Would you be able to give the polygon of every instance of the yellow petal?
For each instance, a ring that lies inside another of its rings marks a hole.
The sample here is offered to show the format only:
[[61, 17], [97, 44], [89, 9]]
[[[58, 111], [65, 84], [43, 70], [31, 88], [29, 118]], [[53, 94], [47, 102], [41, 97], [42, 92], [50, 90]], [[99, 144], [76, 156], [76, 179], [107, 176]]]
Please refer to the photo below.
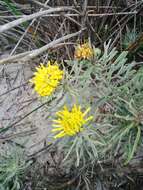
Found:
[[87, 108], [87, 110], [83, 113], [83, 117], [89, 112], [91, 108], [89, 108], [91, 107]]
[[56, 138], [54, 139], [64, 137], [66, 134], [65, 135], [64, 131], [61, 132], [53, 137]]

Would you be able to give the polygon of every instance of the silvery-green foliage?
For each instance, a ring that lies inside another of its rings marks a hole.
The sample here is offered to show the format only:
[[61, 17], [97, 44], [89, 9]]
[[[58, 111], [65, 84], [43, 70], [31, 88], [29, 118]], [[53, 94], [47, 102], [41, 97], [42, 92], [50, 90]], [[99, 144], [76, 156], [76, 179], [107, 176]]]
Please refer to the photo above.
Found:
[[[103, 56], [99, 60], [98, 67], [96, 64], [95, 68], [95, 84], [97, 87], [97, 94], [98, 104], [99, 105], [95, 104], [102, 109], [101, 114], [98, 114], [99, 117], [102, 116], [99, 125], [104, 125], [101, 123], [106, 123], [107, 127], [105, 127], [107, 130], [105, 134], [107, 144], [106, 145], [105, 149], [103, 149], [103, 153], [110, 152], [112, 156], [122, 153], [125, 160], [126, 165], [133, 157], [140, 143], [141, 139], [141, 134], [143, 119], [143, 97], [143, 91], [142, 84], [143, 76], [142, 67], [138, 70], [134, 69], [137, 63], [127, 63], [126, 60], [127, 52], [122, 52], [120, 55], [115, 49], [109, 50], [109, 47], [107, 43]], [[96, 67], [101, 69], [97, 70]]]
[[30, 162], [26, 162], [26, 160], [24, 154], [21, 150], [17, 149], [12, 149], [7, 152], [3, 153], [0, 158], [0, 189], [3, 190], [18, 190], [21, 188], [22, 184], [22, 176], [30, 164]]
[[100, 126], [98, 132], [100, 131], [104, 137], [104, 144], [99, 150], [97, 154], [100, 153], [99, 155], [106, 156], [107, 150], [113, 157], [121, 152], [125, 161], [124, 163], [127, 164], [133, 157], [140, 143], [141, 137], [141, 133], [143, 121], [143, 86], [143, 69], [136, 70], [135, 67], [138, 64], [134, 62], [130, 63], [127, 63], [127, 56], [128, 52], [124, 51], [120, 53], [115, 49], [117, 48], [110, 49], [110, 43], [104, 45], [104, 52], [102, 56], [91, 63], [86, 66], [90, 68], [86, 70], [87, 74], [89, 72], [91, 77], [93, 75], [93, 79], [90, 79], [91, 82], [88, 87], [90, 87], [91, 91], [90, 98], [92, 99], [91, 106], [93, 111], [93, 107], [96, 108], [95, 117], [96, 126]]
[[143, 109], [142, 97], [143, 91], [143, 71], [141, 67], [139, 70], [135, 69], [138, 64], [134, 62], [130, 63], [127, 62], [127, 56], [128, 52], [124, 51], [120, 53], [115, 48], [111, 49], [109, 43], [105, 44], [103, 53], [92, 60], [85, 60], [77, 61], [79, 60], [68, 61], [66, 68], [63, 65], [65, 73], [63, 83], [55, 95], [55, 99], [48, 105], [48, 109], [52, 110], [52, 115], [66, 104], [70, 107], [75, 103], [80, 105], [84, 111], [87, 107], [91, 107], [89, 115], [93, 115], [93, 120], [84, 126], [84, 130], [80, 133], [74, 136], [70, 137], [67, 136], [58, 140], [58, 145], [64, 154], [63, 163], [69, 167], [75, 166], [76, 167], [82, 167], [89, 163], [93, 163], [106, 158], [112, 158], [118, 154], [123, 156], [121, 158], [126, 165], [133, 157], [136, 152], [141, 140], [142, 121]]
[[140, 34], [136, 32], [138, 31], [131, 30], [131, 31], [128, 29], [124, 36], [123, 41], [122, 45], [123, 43], [123, 48], [125, 48], [125, 49], [129, 47], [132, 43], [134, 43], [139, 35]]

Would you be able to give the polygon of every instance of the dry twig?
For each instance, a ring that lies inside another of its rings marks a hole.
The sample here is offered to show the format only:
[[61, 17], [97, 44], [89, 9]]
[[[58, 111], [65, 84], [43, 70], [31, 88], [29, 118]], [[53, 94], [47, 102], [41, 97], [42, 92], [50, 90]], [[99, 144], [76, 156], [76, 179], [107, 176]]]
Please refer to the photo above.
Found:
[[1, 26], [0, 27], [0, 33], [1, 33], [12, 28], [21, 24], [27, 21], [31, 20], [35, 18], [40, 17], [44, 15], [53, 13], [54, 12], [68, 11], [71, 10], [77, 12], [75, 9], [70, 8], [66, 7], [67, 8], [63, 7], [58, 7], [60, 8], [51, 8], [47, 10], [43, 11], [41, 11], [28, 15], [23, 16], [23, 17], [8, 23]]
[[20, 63], [21, 60], [21, 64], [22, 63], [31, 59], [32, 59], [41, 54], [49, 49], [54, 47], [60, 43], [65, 41], [66, 40], [76, 36], [80, 34], [83, 30], [80, 30], [80, 31], [70, 34], [67, 35], [55, 40], [44, 46], [40, 48], [35, 50], [29, 51], [22, 53], [12, 56], [9, 57], [4, 59], [0, 60], [0, 64], [10, 63], [12, 61], [18, 61]]

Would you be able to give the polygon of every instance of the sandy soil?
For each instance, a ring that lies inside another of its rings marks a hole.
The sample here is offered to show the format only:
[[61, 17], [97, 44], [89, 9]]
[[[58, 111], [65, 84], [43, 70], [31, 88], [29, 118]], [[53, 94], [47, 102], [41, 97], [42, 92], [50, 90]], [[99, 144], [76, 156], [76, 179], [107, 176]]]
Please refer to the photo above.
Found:
[[[28, 81], [31, 77], [33, 73], [29, 64], [10, 64], [8, 65], [1, 65], [0, 68], [0, 128], [5, 128], [8, 126], [13, 125], [9, 131], [1, 135], [0, 136], [0, 143], [3, 142], [3, 138], [12, 140], [10, 142], [15, 142], [26, 147], [27, 151], [31, 154], [41, 149], [45, 144], [49, 143], [50, 139], [48, 136], [50, 130], [47, 118], [48, 114], [46, 110], [47, 108], [43, 107], [37, 110], [32, 113], [27, 117], [23, 119], [22, 118], [43, 103], [37, 99], [37, 95], [33, 93], [33, 90], [31, 86]], [[2, 143], [1, 144], [0, 148], [2, 147]]]

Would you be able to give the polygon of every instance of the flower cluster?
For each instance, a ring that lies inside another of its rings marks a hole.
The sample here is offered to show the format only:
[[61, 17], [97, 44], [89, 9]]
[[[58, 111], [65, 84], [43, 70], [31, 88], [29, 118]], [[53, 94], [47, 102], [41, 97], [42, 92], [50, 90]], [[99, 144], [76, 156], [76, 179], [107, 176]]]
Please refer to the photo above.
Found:
[[80, 60], [81, 59], [88, 59], [92, 58], [92, 57], [94, 53], [93, 49], [92, 48], [89, 43], [85, 43], [81, 45], [78, 45], [75, 49], [75, 55], [74, 55], [76, 59]]
[[34, 90], [41, 96], [48, 96], [52, 94], [55, 90], [63, 76], [63, 71], [59, 69], [59, 67], [56, 62], [53, 64], [49, 61], [46, 66], [45, 66], [41, 64], [39, 68], [38, 66], [36, 69], [38, 71], [34, 73], [34, 76], [31, 81], [34, 85]]
[[84, 124], [85, 124], [93, 118], [92, 116], [85, 118], [85, 117], [90, 110], [90, 108], [89, 108], [84, 112], [81, 111], [81, 107], [76, 105], [74, 105], [71, 110], [70, 112], [67, 107], [68, 106], [64, 106], [63, 110], [60, 111], [55, 114], [59, 117], [57, 119], [52, 122], [56, 123], [54, 125], [56, 128], [53, 129], [52, 132], [60, 132], [54, 136], [56, 137], [54, 138], [60, 138], [66, 136], [73, 136], [77, 134], [78, 133], [83, 130], [83, 128]]
[[[85, 113], [81, 111], [81, 107], [77, 105], [75, 105], [70, 109], [72, 110], [68, 110], [67, 106], [64, 106], [63, 110], [57, 112], [56, 115], [59, 117], [53, 121], [53, 127], [56, 127], [51, 131], [54, 132], [60, 132], [55, 134], [54, 138], [61, 138], [65, 136], [73, 136], [77, 134], [82, 131], [84, 126], [88, 121], [92, 120], [92, 116], [86, 118], [86, 114], [89, 112], [90, 108], [86, 109]], [[43, 64], [39, 64], [41, 65], [35, 69], [38, 70], [35, 72], [33, 77], [30, 81], [34, 86], [34, 90], [41, 96], [50, 96], [55, 90], [63, 77], [64, 72], [61, 70], [56, 62], [53, 64], [49, 61], [45, 67]], [[78, 46], [75, 51], [75, 58], [79, 59], [88, 59], [92, 57], [93, 55], [93, 50], [89, 44], [90, 43], [86, 43]]]

